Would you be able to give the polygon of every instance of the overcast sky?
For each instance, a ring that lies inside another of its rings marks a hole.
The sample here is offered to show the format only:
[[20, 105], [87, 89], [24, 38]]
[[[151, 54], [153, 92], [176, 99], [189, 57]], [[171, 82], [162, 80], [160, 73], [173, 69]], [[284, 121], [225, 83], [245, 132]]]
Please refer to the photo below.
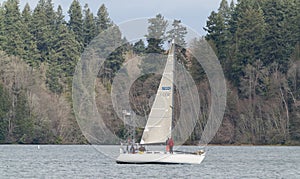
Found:
[[[104, 3], [108, 9], [111, 18], [116, 24], [133, 19], [154, 17], [156, 14], [161, 13], [165, 18], [172, 19], [181, 19], [184, 24], [190, 27], [202, 35], [206, 33], [203, 29], [206, 23], [207, 18], [213, 10], [217, 10], [221, 0], [79, 0], [82, 6], [87, 3], [91, 9], [95, 14], [102, 3]], [[72, 0], [53, 0], [55, 8], [60, 4], [63, 8], [66, 15]], [[39, 0], [20, 0], [20, 8], [23, 9], [24, 5], [28, 2], [33, 10]], [[4, 0], [0, 0], [1, 4]]]

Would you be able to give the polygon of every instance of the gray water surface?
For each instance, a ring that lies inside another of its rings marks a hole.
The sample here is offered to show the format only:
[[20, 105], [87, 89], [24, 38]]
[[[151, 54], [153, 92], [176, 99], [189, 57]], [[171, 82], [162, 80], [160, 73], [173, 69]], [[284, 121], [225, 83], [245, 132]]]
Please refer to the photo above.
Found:
[[205, 159], [202, 164], [198, 165], [126, 165], [116, 164], [114, 158], [118, 156], [119, 146], [96, 146], [98, 147], [83, 145], [41, 145], [39, 149], [36, 145], [0, 145], [0, 178], [289, 178], [300, 178], [300, 147], [253, 146], [212, 146], [207, 148], [207, 154]]

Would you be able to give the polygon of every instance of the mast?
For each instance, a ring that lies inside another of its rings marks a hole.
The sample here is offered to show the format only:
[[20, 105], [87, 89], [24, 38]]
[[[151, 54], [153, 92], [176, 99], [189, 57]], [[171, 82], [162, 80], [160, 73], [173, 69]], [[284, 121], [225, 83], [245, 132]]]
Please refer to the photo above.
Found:
[[171, 130], [170, 137], [172, 137], [172, 124], [174, 120], [175, 117], [174, 110], [175, 105], [174, 100], [175, 87], [174, 83], [175, 79], [175, 74], [174, 76], [175, 72], [175, 47], [176, 49], [175, 39], [172, 39], [171, 46], [170, 50], [172, 51], [170, 52], [173, 56], [173, 68], [172, 66], [173, 72], [173, 80], [172, 78], [173, 83], [172, 86], [173, 90], [171, 96], [172, 94], [172, 113], [171, 128], [170, 126]]

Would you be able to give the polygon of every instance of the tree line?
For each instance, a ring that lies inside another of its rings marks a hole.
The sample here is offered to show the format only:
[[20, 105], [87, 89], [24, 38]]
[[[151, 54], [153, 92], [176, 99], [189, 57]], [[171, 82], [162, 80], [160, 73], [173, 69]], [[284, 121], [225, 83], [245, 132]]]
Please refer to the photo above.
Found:
[[[85, 143], [86, 141], [82, 135], [74, 117], [71, 107], [71, 93], [72, 77], [77, 63], [83, 50], [97, 34], [109, 28], [113, 23], [110, 19], [106, 8], [104, 4], [100, 6], [96, 15], [93, 14], [87, 4], [83, 8], [78, 0], [74, 0], [71, 4], [68, 10], [69, 19], [67, 22], [60, 4], [55, 11], [52, 0], [40, 0], [33, 10], [27, 3], [21, 11], [19, 5], [19, 0], [7, 0], [2, 3], [0, 7], [0, 36], [1, 42], [0, 46], [1, 54], [1, 80], [0, 87], [1, 91], [0, 122], [0, 143]], [[25, 76], [23, 76], [19, 73], [18, 69], [23, 69]]]
[[[234, 132], [228, 132], [227, 137], [227, 143], [271, 144], [287, 143], [298, 144], [300, 139], [299, 97], [300, 91], [298, 85], [299, 70], [300, 32], [300, 1], [296, 0], [263, 0], [259, 1], [243, 0], [238, 0], [236, 5], [233, 1], [229, 4], [226, 0], [222, 0], [219, 8], [217, 12], [213, 11], [208, 18], [206, 27], [203, 28], [207, 31], [206, 38], [214, 49], [222, 65], [228, 84], [228, 100], [227, 108], [223, 125], [229, 129], [233, 129]], [[224, 131], [219, 134], [226, 136], [226, 132]]]
[[[86, 143], [73, 114], [71, 97], [72, 89], [72, 80], [75, 68], [82, 52], [97, 35], [111, 28], [110, 34], [107, 34], [107, 39], [119, 39], [124, 42], [124, 45], [114, 50], [114, 53], [109, 54], [103, 66], [98, 75], [99, 78], [107, 90], [109, 90], [115, 73], [122, 65], [125, 60], [125, 55], [131, 52], [135, 54], [155, 52], [164, 53], [162, 46], [167, 37], [162, 34], [157, 35], [153, 27], [157, 28], [159, 25], [165, 32], [167, 27], [167, 23], [163, 16], [159, 14], [148, 22], [153, 21], [152, 33], [150, 32], [148, 40], [149, 45], [146, 47], [145, 43], [141, 40], [133, 44], [128, 43], [126, 39], [122, 39], [122, 35], [119, 29], [110, 18], [107, 9], [103, 3], [99, 8], [96, 15], [93, 14], [87, 4], [82, 7], [78, 0], [73, 0], [67, 12], [69, 17], [67, 22], [60, 4], [55, 10], [52, 0], [39, 0], [34, 10], [27, 3], [21, 11], [20, 7], [19, 0], [7, 0], [2, 3], [0, 7], [0, 36], [1, 42], [0, 46], [1, 54], [1, 80], [0, 87], [1, 91], [0, 122], [0, 143]], [[174, 26], [180, 27], [180, 20], [174, 20]], [[169, 31], [169, 39], [173, 33]], [[20, 69], [22, 69], [22, 73], [18, 73]]]
[[[141, 58], [141, 70], [147, 70], [160, 67], [153, 65], [153, 53], [164, 55], [166, 51], [163, 47], [166, 42], [175, 39], [177, 60], [189, 70], [197, 85], [199, 90], [201, 104], [201, 115], [188, 143], [194, 143], [199, 140], [207, 119], [210, 103], [210, 90], [208, 80], [202, 67], [193, 56], [191, 52], [196, 53], [203, 39], [196, 39], [191, 42], [184, 41], [188, 30], [182, 25], [180, 20], [174, 20], [170, 25], [160, 13], [148, 20], [148, 34], [145, 34], [146, 40], [139, 40], [133, 43], [123, 38], [120, 30], [112, 21], [104, 4], [99, 7], [97, 14], [93, 14], [87, 4], [82, 7], [78, 0], [73, 0], [67, 12], [69, 17], [67, 22], [60, 5], [55, 11], [52, 0], [40, 0], [33, 10], [28, 4], [20, 11], [18, 0], [7, 0], [0, 5], [0, 48], [1, 52], [0, 83], [0, 143], [86, 143], [72, 111], [72, 80], [76, 64], [85, 48], [99, 33], [104, 32], [109, 28], [113, 29], [110, 34], [106, 34], [107, 41], [118, 39], [123, 42], [122, 46], [114, 50], [107, 58], [98, 75], [98, 88], [110, 91], [115, 73], [121, 68], [123, 63], [133, 57]], [[262, 0], [258, 2], [250, 0], [240, 0], [236, 3], [222, 0], [218, 11], [213, 11], [208, 18], [206, 28], [207, 34], [205, 38], [218, 56], [226, 77], [228, 94], [227, 105], [223, 123], [212, 143], [245, 144], [299, 144], [300, 138], [299, 97], [298, 82], [300, 51], [300, 5], [298, 0]], [[149, 99], [156, 91], [161, 77], [153, 74], [149, 74], [137, 80], [130, 91], [133, 108], [137, 114], [146, 115], [150, 112]], [[116, 117], [110, 100], [98, 94], [96, 101], [100, 111], [105, 115], [107, 126], [115, 134], [122, 138], [126, 137], [128, 131], [121, 120]], [[137, 136], [141, 135], [141, 129], [137, 129]], [[106, 109], [100, 109], [104, 104]]]

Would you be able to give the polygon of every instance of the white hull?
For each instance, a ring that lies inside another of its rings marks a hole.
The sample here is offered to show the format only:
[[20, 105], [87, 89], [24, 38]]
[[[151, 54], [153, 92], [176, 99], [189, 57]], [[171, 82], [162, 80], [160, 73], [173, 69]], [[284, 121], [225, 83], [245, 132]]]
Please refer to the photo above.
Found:
[[153, 151], [153, 152], [138, 153], [134, 154], [130, 153], [123, 153], [117, 158], [116, 162], [122, 164], [200, 164], [203, 160], [205, 157], [205, 153], [199, 155], [187, 153], [175, 153], [171, 154], [162, 152], [157, 152]]

